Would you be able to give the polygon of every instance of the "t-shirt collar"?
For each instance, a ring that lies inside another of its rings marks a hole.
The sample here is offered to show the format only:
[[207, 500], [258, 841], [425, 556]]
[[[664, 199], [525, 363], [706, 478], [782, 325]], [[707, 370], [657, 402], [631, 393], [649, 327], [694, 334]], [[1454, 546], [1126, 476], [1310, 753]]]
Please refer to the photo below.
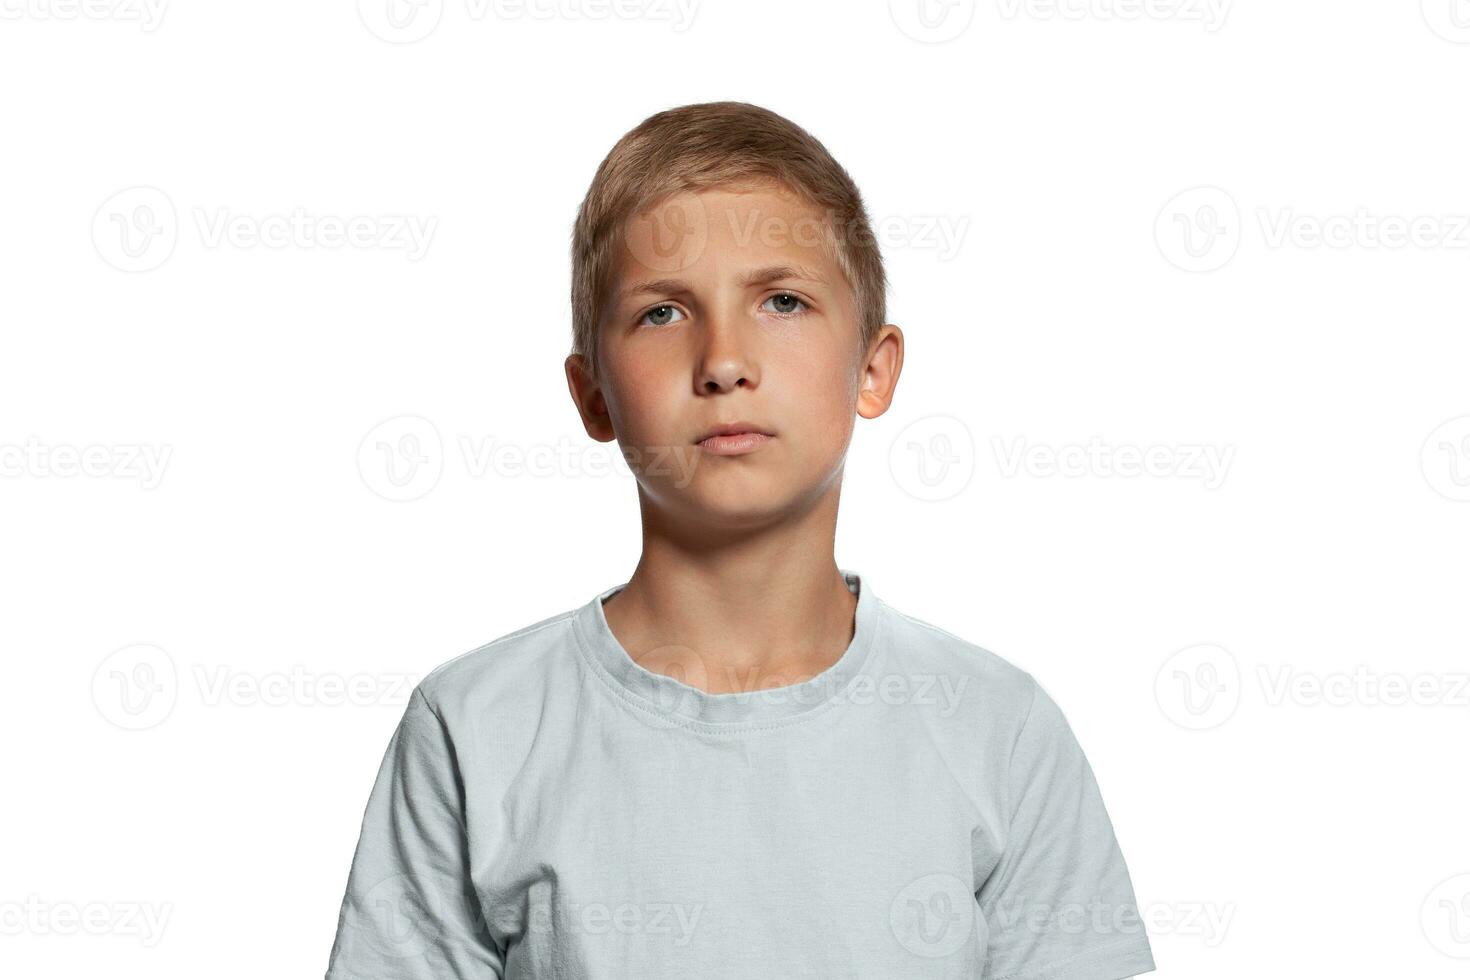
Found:
[[850, 591], [858, 596], [853, 637], [840, 658], [822, 672], [798, 684], [714, 694], [705, 691], [707, 669], [692, 651], [673, 649], [658, 659], [684, 678], [648, 670], [633, 660], [610, 629], [602, 602], [625, 587], [627, 582], [604, 589], [572, 615], [578, 644], [595, 672], [632, 706], [685, 726], [718, 731], [734, 731], [788, 723], [833, 707], [862, 671], [872, 649], [879, 618], [878, 598], [858, 572], [839, 568]]

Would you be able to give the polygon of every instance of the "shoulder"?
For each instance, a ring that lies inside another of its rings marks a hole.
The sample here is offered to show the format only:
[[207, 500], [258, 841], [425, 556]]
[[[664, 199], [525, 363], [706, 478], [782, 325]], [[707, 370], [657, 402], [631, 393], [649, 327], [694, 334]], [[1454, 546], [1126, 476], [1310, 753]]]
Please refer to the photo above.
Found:
[[1013, 730], [1023, 723], [1041, 689], [1032, 674], [992, 651], [939, 626], [882, 603], [886, 621], [882, 642], [890, 669], [903, 673], [935, 677], [942, 683], [947, 683], [964, 704], [970, 705], [976, 715]]
[[534, 701], [537, 693], [545, 688], [558, 669], [564, 666], [572, 646], [572, 621], [576, 610], [565, 610], [500, 636], [438, 664], [419, 681], [415, 691], [435, 713], [463, 714], [467, 709], [486, 706], [507, 698]]
[[884, 644], [908, 672], [928, 672], [938, 676], [939, 703], [955, 704], [955, 733], [967, 747], [982, 746], [1000, 767], [995, 774], [1020, 772], [1024, 775], [1061, 766], [1078, 767], [1085, 756], [1064, 710], [1035, 676], [1000, 656], [945, 629], [890, 608], [890, 635]]

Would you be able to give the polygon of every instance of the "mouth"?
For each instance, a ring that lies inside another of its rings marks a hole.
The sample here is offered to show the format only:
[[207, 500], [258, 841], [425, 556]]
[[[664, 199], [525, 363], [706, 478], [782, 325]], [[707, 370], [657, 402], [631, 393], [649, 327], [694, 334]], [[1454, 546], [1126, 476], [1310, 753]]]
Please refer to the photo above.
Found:
[[772, 439], [774, 435], [769, 428], [756, 423], [739, 421], [712, 427], [694, 443], [705, 451], [719, 455], [736, 455], [751, 452]]

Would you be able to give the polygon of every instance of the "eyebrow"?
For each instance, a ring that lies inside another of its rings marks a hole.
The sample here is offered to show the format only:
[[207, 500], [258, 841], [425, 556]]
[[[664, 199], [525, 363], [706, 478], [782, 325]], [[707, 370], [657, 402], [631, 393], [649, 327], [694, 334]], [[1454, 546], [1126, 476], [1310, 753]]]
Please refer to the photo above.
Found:
[[[825, 285], [827, 280], [814, 271], [801, 266], [782, 265], [761, 268], [748, 273], [741, 278], [739, 283], [742, 288], [748, 288], [786, 279], [799, 279]], [[667, 294], [688, 291], [688, 283], [678, 279], [655, 279], [632, 284], [621, 291], [622, 298], [626, 299], [643, 294]]]

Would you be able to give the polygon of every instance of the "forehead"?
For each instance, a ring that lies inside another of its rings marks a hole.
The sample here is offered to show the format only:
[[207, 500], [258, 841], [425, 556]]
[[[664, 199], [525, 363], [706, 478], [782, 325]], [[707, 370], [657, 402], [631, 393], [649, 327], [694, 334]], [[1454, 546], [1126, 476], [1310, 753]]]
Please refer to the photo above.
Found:
[[740, 275], [762, 268], [784, 266], [809, 272], [818, 282], [836, 288], [845, 282], [833, 250], [833, 231], [828, 213], [773, 181], [747, 185], [678, 192], [631, 216], [624, 225], [615, 285], [620, 291], [626, 284], [656, 276], [677, 275], [691, 280]]

